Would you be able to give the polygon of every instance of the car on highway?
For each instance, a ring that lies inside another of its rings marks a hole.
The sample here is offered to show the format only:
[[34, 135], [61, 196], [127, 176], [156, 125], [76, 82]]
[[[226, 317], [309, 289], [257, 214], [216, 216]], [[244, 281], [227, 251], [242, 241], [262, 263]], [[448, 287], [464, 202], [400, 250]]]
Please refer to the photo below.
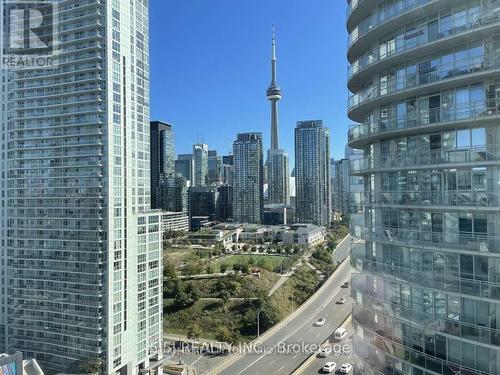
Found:
[[343, 297], [338, 300], [338, 304], [346, 304], [344, 303], [348, 300], [344, 297]]
[[345, 328], [341, 327], [340, 327], [336, 329], [334, 333], [334, 337], [336, 341], [340, 341], [344, 339], [347, 335], [347, 331]]
[[325, 318], [320, 318], [315, 322], [315, 326], [319, 327], [324, 325], [326, 322]]
[[344, 282], [341, 286], [341, 288], [349, 288], [350, 284], [350, 283], [351, 282], [348, 281]]
[[349, 363], [345, 363], [339, 368], [339, 372], [343, 374], [347, 374], [351, 372], [353, 368], [353, 365]]
[[326, 346], [318, 352], [318, 357], [321, 358], [325, 358], [329, 356], [332, 352], [332, 348], [330, 346]]
[[322, 371], [322, 372], [326, 373], [330, 373], [334, 372], [337, 365], [335, 362], [328, 362], [323, 366]]

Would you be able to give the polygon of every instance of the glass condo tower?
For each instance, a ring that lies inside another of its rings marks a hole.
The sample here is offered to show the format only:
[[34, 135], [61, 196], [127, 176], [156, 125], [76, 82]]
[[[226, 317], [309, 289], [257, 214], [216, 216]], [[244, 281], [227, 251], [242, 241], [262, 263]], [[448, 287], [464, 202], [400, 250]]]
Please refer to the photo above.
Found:
[[162, 295], [160, 214], [150, 210], [149, 139], [149, 28], [147, 0], [66, 0], [57, 2], [57, 68], [48, 70], [28, 69], [4, 73], [2, 105], [2, 211], [1, 268], [0, 350], [22, 351], [26, 357], [35, 357], [42, 366], [62, 371], [100, 363], [100, 374], [161, 374]]
[[353, 244], [351, 261], [356, 270], [352, 278], [355, 369], [357, 374], [403, 374], [407, 375], [456, 374], [500, 374], [500, 0], [350, 0], [347, 13], [348, 43], [348, 87], [351, 93], [348, 105], [348, 117], [356, 123], [349, 131], [349, 145], [364, 152], [363, 158], [351, 162], [351, 175], [364, 177], [364, 192], [351, 194], [351, 232], [357, 239]]

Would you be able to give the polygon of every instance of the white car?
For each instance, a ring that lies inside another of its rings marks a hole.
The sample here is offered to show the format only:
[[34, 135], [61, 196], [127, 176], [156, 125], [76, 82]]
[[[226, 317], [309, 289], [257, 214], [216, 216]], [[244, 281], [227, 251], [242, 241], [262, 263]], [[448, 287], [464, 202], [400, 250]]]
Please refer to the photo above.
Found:
[[346, 300], [346, 299], [347, 298], [343, 297], [339, 299], [338, 303], [341, 304], [345, 304]]
[[337, 365], [335, 362], [328, 362], [323, 366], [322, 371], [325, 373], [330, 373], [334, 372], [335, 369]]
[[347, 374], [351, 372], [353, 368], [353, 365], [349, 363], [345, 363], [339, 368], [339, 372], [343, 374]]
[[332, 353], [332, 348], [328, 346], [322, 349], [318, 352], [318, 357], [323, 358], [325, 358]]
[[326, 322], [325, 318], [320, 318], [316, 321], [315, 326], [321, 327], [319, 326], [323, 326]]

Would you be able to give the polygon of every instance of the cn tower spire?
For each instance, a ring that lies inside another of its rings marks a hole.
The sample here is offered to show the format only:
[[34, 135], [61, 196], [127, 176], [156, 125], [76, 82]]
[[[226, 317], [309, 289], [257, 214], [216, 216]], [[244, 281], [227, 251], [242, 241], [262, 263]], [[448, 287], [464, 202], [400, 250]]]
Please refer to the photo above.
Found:
[[282, 97], [281, 90], [276, 81], [277, 71], [276, 48], [276, 42], [274, 26], [273, 25], [272, 36], [272, 57], [271, 61], [272, 71], [272, 77], [271, 84], [267, 91], [267, 97], [271, 104], [271, 149], [279, 149], [279, 143], [278, 120], [278, 102]]

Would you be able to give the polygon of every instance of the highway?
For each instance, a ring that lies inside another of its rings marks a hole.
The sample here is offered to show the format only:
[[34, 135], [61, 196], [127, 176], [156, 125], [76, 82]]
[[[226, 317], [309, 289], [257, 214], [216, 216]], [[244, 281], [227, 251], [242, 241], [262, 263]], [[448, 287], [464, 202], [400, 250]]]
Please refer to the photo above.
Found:
[[332, 346], [339, 344], [343, 347], [345, 345], [349, 346], [349, 350], [341, 349], [335, 346], [335, 352], [330, 355], [326, 358], [320, 358], [316, 356], [313, 362], [308, 365], [304, 370], [300, 372], [300, 375], [314, 375], [322, 373], [322, 369], [326, 362], [334, 361], [337, 365], [337, 369], [344, 363], [351, 362], [352, 350], [352, 332], [353, 334], [352, 323], [347, 328], [348, 336], [343, 340], [339, 343], [334, 340], [332, 335], [329, 340]]
[[[296, 350], [297, 345], [303, 347], [310, 344], [319, 345], [325, 341], [337, 327], [341, 325], [351, 312], [351, 304], [340, 305], [336, 302], [342, 297], [348, 297], [351, 289], [343, 289], [339, 286], [346, 281], [350, 280], [351, 270], [350, 263], [346, 260], [325, 283], [323, 287], [308, 300], [302, 308], [284, 325], [270, 334], [265, 336], [262, 342], [255, 346], [262, 351], [258, 353], [247, 353], [239, 355], [236, 359], [221, 371], [216, 372], [225, 375], [243, 374], [248, 375], [287, 374], [291, 373], [312, 354], [307, 350]], [[350, 236], [339, 245], [335, 251], [334, 261], [341, 260], [349, 255], [350, 247]], [[326, 324], [321, 327], [317, 327], [313, 324], [320, 318], [326, 318]], [[294, 350], [285, 350], [292, 347]]]

